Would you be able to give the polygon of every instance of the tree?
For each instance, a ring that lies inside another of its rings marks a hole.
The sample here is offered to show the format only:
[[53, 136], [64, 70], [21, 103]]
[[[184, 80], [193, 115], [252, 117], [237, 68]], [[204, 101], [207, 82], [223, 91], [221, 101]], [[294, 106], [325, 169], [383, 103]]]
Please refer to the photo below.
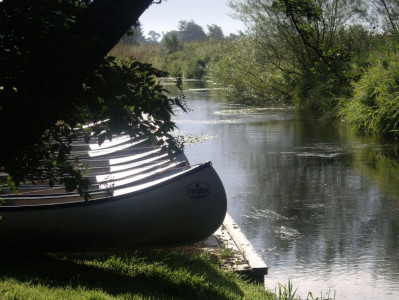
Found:
[[198, 41], [207, 40], [207, 37], [208, 38], [203, 29], [200, 25], [196, 24], [193, 20], [189, 21], [181, 20], [179, 22], [178, 29], [180, 34], [179, 38], [184, 42]]
[[207, 71], [207, 75], [211, 81], [226, 89], [230, 98], [238, 100], [242, 103], [254, 104], [261, 103], [265, 101], [281, 100], [283, 98], [287, 97], [285, 90], [291, 90], [293, 86], [286, 86], [288, 85], [284, 80], [284, 74], [280, 71], [275, 69], [271, 72], [272, 65], [266, 65], [259, 59], [257, 46], [257, 41], [250, 36], [243, 35], [221, 43], [218, 46], [216, 54], [212, 59], [210, 66]]
[[258, 63], [263, 65], [272, 72], [282, 72], [282, 76], [291, 88], [291, 95], [299, 101], [305, 101], [312, 98], [320, 99], [334, 95], [338, 96], [348, 84], [346, 76], [350, 63], [350, 54], [347, 44], [341, 42], [340, 36], [355, 19], [359, 5], [358, 1], [334, 0], [249, 0], [245, 1], [229, 1], [244, 21], [250, 25], [249, 33], [256, 42], [255, 49]]
[[166, 48], [168, 52], [169, 53], [173, 53], [182, 49], [182, 45], [178, 37], [178, 34], [175, 30], [174, 32], [170, 32], [164, 35], [162, 42], [162, 43]]
[[143, 31], [139, 22], [137, 25], [131, 27], [130, 30], [128, 30], [121, 39], [121, 43], [127, 45], [136, 45], [140, 43], [144, 43], [146, 42], [146, 38], [144, 36]]
[[[0, 146], [0, 170], [10, 174], [10, 180], [17, 184], [24, 180], [49, 180], [50, 185], [57, 181], [64, 182], [69, 190], [76, 189], [83, 194], [88, 186], [79, 171], [73, 168], [69, 158], [72, 139], [78, 136], [89, 137], [89, 132], [77, 128], [83, 124], [97, 122], [97, 124], [90, 129], [94, 134], [95, 139], [100, 143], [114, 134], [127, 133], [133, 136], [168, 136], [165, 146], [169, 143], [173, 146], [169, 131], [175, 126], [170, 119], [172, 103], [180, 104], [178, 100], [167, 98], [162, 87], [155, 77], [166, 75], [148, 65], [135, 62], [118, 62], [105, 56], [132, 25], [136, 23], [140, 15], [152, 4], [153, 0], [58, 0], [4, 0], [0, 5], [0, 70], [0, 131], [2, 135]], [[150, 118], [143, 118], [142, 113], [147, 113]], [[109, 122], [99, 122], [108, 118]]]
[[207, 26], [208, 30], [208, 36], [209, 38], [218, 39], [223, 39], [224, 37], [223, 31], [221, 27], [214, 24]]
[[147, 35], [150, 36], [147, 39], [147, 43], [158, 43], [158, 41], [161, 36], [160, 34], [154, 31], [150, 31]]
[[241, 32], [238, 34], [232, 33], [228, 34], [230, 35], [226, 37], [227, 39], [232, 40], [238, 39], [240, 36], [240, 35], [244, 34]]

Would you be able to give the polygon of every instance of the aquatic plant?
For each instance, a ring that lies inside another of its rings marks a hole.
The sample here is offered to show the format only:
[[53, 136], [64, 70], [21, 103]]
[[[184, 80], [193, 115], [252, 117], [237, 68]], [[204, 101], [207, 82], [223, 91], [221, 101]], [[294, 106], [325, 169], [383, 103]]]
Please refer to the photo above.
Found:
[[[294, 289], [293, 285], [292, 280], [289, 280], [287, 284], [288, 285], [284, 285], [279, 283], [278, 286], [278, 291], [276, 287], [275, 292], [275, 299], [282, 300], [298, 300], [305, 299], [298, 295], [297, 294], [298, 287]], [[325, 295], [324, 296], [322, 292], [320, 296], [315, 298], [312, 292], [308, 292], [308, 294], [306, 298], [306, 300], [334, 300], [336, 295], [336, 294], [335, 290], [333, 296], [330, 296], [330, 291]]]

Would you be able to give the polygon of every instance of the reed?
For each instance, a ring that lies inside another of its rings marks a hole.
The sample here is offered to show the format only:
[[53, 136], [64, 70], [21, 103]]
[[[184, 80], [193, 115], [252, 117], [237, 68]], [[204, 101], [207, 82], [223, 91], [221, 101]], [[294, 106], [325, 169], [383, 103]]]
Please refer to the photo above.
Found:
[[291, 280], [289, 280], [287, 284], [288, 285], [278, 284], [278, 290], [276, 287], [275, 292], [275, 300], [299, 300], [303, 299], [310, 300], [334, 300], [336, 295], [335, 290], [333, 294], [332, 296], [330, 290], [326, 295], [320, 294], [320, 297], [315, 297], [312, 292], [308, 292], [307, 297], [305, 298], [301, 298], [301, 296], [297, 295], [298, 287], [294, 289], [293, 284]]

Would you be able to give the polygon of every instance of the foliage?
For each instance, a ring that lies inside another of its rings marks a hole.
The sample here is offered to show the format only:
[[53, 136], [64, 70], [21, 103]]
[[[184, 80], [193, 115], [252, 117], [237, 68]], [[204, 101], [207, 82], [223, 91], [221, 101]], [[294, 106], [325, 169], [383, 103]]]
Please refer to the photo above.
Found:
[[234, 40], [222, 42], [218, 45], [216, 57], [211, 62], [208, 72], [209, 79], [220, 86], [227, 88], [230, 97], [241, 101], [250, 103], [285, 99], [287, 95], [286, 91], [291, 89], [289, 80], [284, 81], [284, 75], [279, 68], [277, 68], [271, 63], [261, 61], [258, 55], [260, 50], [259, 45], [255, 39], [249, 36], [244, 36]]
[[132, 26], [130, 30], [121, 38], [120, 42], [124, 44], [131, 45], [146, 42], [140, 23], [139, 25]]
[[[123, 27], [116, 24], [107, 32], [101, 31], [103, 39], [89, 30], [97, 30], [97, 26], [90, 26], [90, 22], [98, 22], [96, 18], [92, 19], [91, 13], [97, 16], [107, 8], [115, 8], [106, 1], [42, 0], [22, 0], [0, 2], [1, 38], [0, 55], [0, 127], [2, 142], [0, 146], [0, 165], [1, 171], [8, 173], [17, 186], [22, 181], [47, 180], [51, 186], [56, 182], [63, 182], [68, 190], [76, 189], [87, 197], [87, 182], [79, 171], [73, 167], [73, 158], [70, 153], [72, 140], [78, 136], [89, 137], [91, 131], [93, 139], [100, 144], [106, 139], [111, 139], [114, 134], [127, 133], [133, 136], [157, 137], [167, 135], [164, 147], [171, 146], [168, 150], [173, 150], [174, 144], [169, 132], [174, 126], [171, 117], [173, 104], [181, 104], [180, 100], [168, 98], [156, 77], [167, 76], [165, 72], [158, 71], [149, 65], [131, 61], [117, 61], [111, 58], [104, 59], [103, 51], [107, 48], [106, 43], [119, 40], [117, 35]], [[137, 10], [122, 16], [117, 20], [128, 22], [131, 15], [140, 14], [152, 1], [145, 0], [135, 4]], [[122, 9], [131, 3], [123, 0], [116, 9]], [[82, 126], [93, 122], [98, 124], [84, 131]], [[146, 119], [142, 114], [149, 114]], [[100, 20], [105, 23], [109, 20]], [[112, 31], [115, 26], [118, 30]]]
[[[349, 59], [350, 54], [346, 51], [342, 45], [333, 40], [337, 30], [340, 30], [344, 24], [338, 24], [346, 20], [339, 20], [340, 14], [339, 10], [344, 8], [341, 6], [347, 3], [339, 4], [337, 0], [329, 1], [321, 1], [317, 3], [312, 0], [295, 1], [287, 0], [273, 1], [272, 6], [276, 11], [284, 13], [294, 28], [304, 46], [308, 56], [311, 60], [309, 65], [311, 70], [315, 73], [322, 73], [327, 70], [332, 71], [340, 82], [344, 84], [344, 77], [339, 70], [341, 62]], [[330, 25], [325, 25], [329, 20]]]
[[[336, 110], [340, 98], [351, 97], [353, 88], [351, 83], [360, 79], [370, 63], [369, 55], [372, 49], [377, 49], [393, 33], [392, 38], [395, 39], [397, 30], [397, 17], [394, 13], [399, 4], [396, 0], [354, 1], [322, 0], [249, 0], [245, 1], [233, 0], [229, 2], [242, 20], [248, 24], [249, 28], [247, 39], [252, 39], [252, 43], [237, 47], [219, 60], [216, 67], [211, 66], [211, 76], [215, 80], [232, 88], [237, 96], [245, 101], [249, 95], [255, 95], [254, 90], [261, 91], [263, 86], [264, 92], [256, 92], [260, 97], [268, 100], [278, 97], [290, 99], [295, 104], [326, 110]], [[385, 34], [370, 29], [381, 20], [384, 20]], [[224, 67], [229, 67], [231, 72], [223, 72]], [[265, 74], [274, 80], [260, 80], [265, 78]], [[250, 76], [252, 70], [259, 76]], [[250, 65], [242, 68], [243, 61]], [[369, 27], [366, 22], [371, 22]]]
[[163, 44], [169, 54], [172, 53], [176, 52], [182, 49], [183, 45], [182, 44], [178, 38], [176, 33], [173, 33], [169, 35], [164, 35], [163, 42]]
[[187, 79], [204, 79], [208, 70], [209, 66], [216, 55], [218, 45], [218, 41], [214, 40], [207, 40], [209, 41], [182, 43], [184, 42], [179, 42], [181, 47], [177, 51], [171, 52], [167, 51], [163, 41], [162, 45], [154, 45], [143, 44], [133, 47], [128, 47], [118, 44], [109, 54], [119, 57], [133, 57], [140, 61], [150, 63], [155, 67], [159, 69], [166, 70], [170, 75], [175, 76], [180, 74]]
[[180, 19], [178, 27], [179, 33], [179, 38], [184, 42], [199, 41], [206, 40], [207, 36], [204, 31], [202, 27], [194, 22], [193, 20], [189, 21], [181, 20]]
[[180, 41], [184, 43], [189, 42], [201, 41], [205, 41], [210, 38], [217, 39], [223, 39], [224, 37], [223, 31], [221, 27], [215, 24], [207, 25], [208, 33], [206, 34], [201, 26], [196, 23], [192, 20], [191, 21], [183, 20], [179, 21], [178, 29], [167, 32], [164, 36], [162, 42], [164, 42], [165, 37], [171, 37], [174, 33]]
[[[67, 121], [59, 121], [53, 127], [46, 131], [36, 144], [31, 147], [16, 161], [4, 161], [3, 165], [17, 183], [26, 179], [33, 181], [48, 180], [51, 186], [56, 182], [65, 183], [68, 192], [75, 189], [82, 193], [88, 189], [88, 181], [83, 178], [81, 173], [73, 168], [74, 162], [71, 158], [71, 148], [70, 143], [78, 136], [84, 136], [86, 140], [94, 138], [100, 144], [106, 139], [111, 139], [114, 134], [128, 134], [133, 137], [140, 136], [149, 138], [156, 137], [167, 137], [166, 141], [170, 143], [173, 139], [169, 132], [174, 129], [174, 124], [171, 119], [173, 104], [181, 105], [180, 99], [169, 99], [156, 77], [165, 77], [167, 73], [159, 71], [146, 64], [130, 60], [117, 61], [111, 57], [98, 68], [95, 73], [85, 84], [84, 89], [79, 96], [79, 105], [76, 109], [76, 114]], [[89, 122], [95, 124], [88, 129], [83, 129], [82, 124]], [[169, 150], [173, 150], [173, 142]], [[65, 177], [65, 173], [71, 176]]]
[[149, 31], [147, 35], [150, 37], [146, 39], [147, 43], [158, 43], [158, 41], [161, 36], [160, 34], [154, 31]]
[[[230, 1], [231, 5], [237, 12], [241, 19], [249, 25], [249, 34], [252, 39], [255, 50], [255, 60], [250, 60], [260, 66], [252, 65], [252, 68], [264, 68], [269, 73], [276, 74], [280, 80], [280, 84], [275, 84], [275, 80], [265, 82], [265, 90], [275, 90], [276, 86], [280, 87], [280, 96], [287, 97], [299, 104], [320, 107], [320, 99], [336, 98], [342, 93], [341, 87], [348, 85], [347, 74], [350, 66], [349, 61], [351, 54], [347, 45], [339, 39], [339, 33], [344, 31], [350, 20], [349, 16], [354, 3], [347, 1], [325, 0], [321, 1], [305, 0], [297, 1], [283, 0], [279, 1], [259, 0], [250, 0], [246, 1]], [[272, 75], [268, 77], [277, 77]]]
[[153, 32], [154, 37], [148, 38], [145, 43], [141, 43], [130, 47], [121, 42], [113, 48], [109, 54], [121, 58], [133, 57], [138, 60], [152, 64], [156, 68], [165, 70], [172, 76], [182, 75], [185, 79], [205, 79], [209, 67], [212, 63], [212, 61], [216, 54], [218, 43], [225, 40], [222, 28], [214, 24], [208, 26], [208, 33], [206, 36], [201, 27], [193, 21], [187, 21], [181, 20], [179, 26], [179, 30], [170, 31], [163, 35], [160, 45], [156, 45], [157, 33]]
[[384, 52], [379, 51], [371, 55], [370, 60], [371, 67], [367, 68], [365, 73], [358, 82], [354, 83], [354, 91], [353, 98], [344, 100], [341, 110], [341, 116], [350, 123], [354, 124], [357, 128], [376, 133], [391, 133], [398, 136], [399, 129], [399, 44], [395, 43], [386, 48]]
[[209, 38], [218, 39], [223, 39], [224, 37], [223, 31], [221, 27], [215, 24], [212, 24], [207, 26], [208, 32], [208, 34], [207, 34]]

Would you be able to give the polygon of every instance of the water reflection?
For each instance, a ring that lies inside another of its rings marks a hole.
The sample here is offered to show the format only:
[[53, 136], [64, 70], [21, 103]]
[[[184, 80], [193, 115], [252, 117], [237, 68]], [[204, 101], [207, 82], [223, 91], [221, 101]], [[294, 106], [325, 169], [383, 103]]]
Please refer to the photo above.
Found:
[[191, 163], [212, 160], [225, 185], [229, 201], [229, 210], [270, 266], [268, 281], [269, 287], [273, 288], [276, 282], [286, 283], [291, 277], [303, 296], [309, 290], [314, 292], [327, 291], [331, 288], [337, 289], [337, 299], [394, 299], [399, 289], [399, 179], [398, 148], [390, 141], [358, 135], [339, 123], [316, 112], [295, 109], [290, 107], [274, 107], [251, 109], [229, 105], [218, 91], [210, 90], [198, 92], [201, 87], [199, 82], [195, 89], [186, 93], [189, 105], [194, 111], [176, 116], [179, 128], [184, 134], [212, 136], [216, 138], [185, 148]]

